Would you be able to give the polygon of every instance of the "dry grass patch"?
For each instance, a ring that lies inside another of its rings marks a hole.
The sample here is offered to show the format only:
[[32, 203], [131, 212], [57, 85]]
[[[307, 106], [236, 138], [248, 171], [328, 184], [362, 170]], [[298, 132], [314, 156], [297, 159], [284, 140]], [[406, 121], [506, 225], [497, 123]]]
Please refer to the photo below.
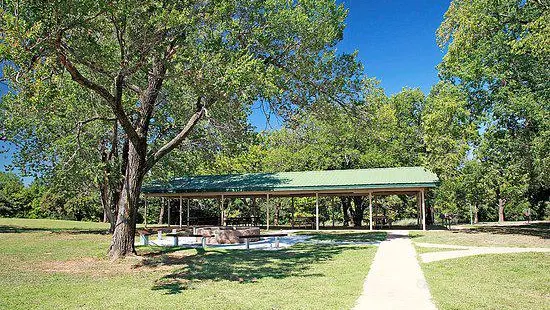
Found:
[[547, 223], [543, 224], [536, 224], [516, 226], [504, 226], [484, 227], [446, 231], [430, 231], [424, 232], [416, 231], [409, 233], [414, 242], [423, 243], [433, 243], [472, 246], [514, 247], [541, 247], [550, 248], [550, 224]]

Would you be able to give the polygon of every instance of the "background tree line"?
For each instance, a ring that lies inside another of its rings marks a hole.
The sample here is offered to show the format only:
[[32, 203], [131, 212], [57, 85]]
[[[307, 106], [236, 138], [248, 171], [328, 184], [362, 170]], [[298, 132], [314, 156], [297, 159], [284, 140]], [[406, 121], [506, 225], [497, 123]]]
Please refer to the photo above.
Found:
[[[127, 180], [138, 177], [133, 188], [148, 180], [189, 174], [257, 172], [409, 166], [422, 165], [438, 174], [442, 182], [429, 199], [436, 213], [456, 213], [462, 221], [470, 218], [470, 209], [478, 220], [524, 219], [526, 213], [537, 219], [549, 218], [550, 84], [550, 10], [547, 1], [452, 1], [436, 37], [445, 54], [438, 68], [441, 80], [426, 95], [417, 89], [406, 89], [388, 97], [374, 79], [366, 77], [355, 54], [337, 55], [334, 47], [341, 38], [346, 14], [344, 7], [331, 2], [306, 1], [290, 6], [285, 1], [261, 2], [251, 1], [222, 5], [207, 1], [134, 3], [126, 0], [119, 3], [78, 1], [63, 3], [64, 10], [75, 13], [59, 16], [59, 3], [47, 7], [29, 0], [23, 13], [21, 3], [6, 1], [2, 8], [2, 78], [13, 90], [1, 98], [0, 122], [3, 138], [15, 144], [14, 166], [27, 175], [35, 175], [35, 182], [26, 188], [12, 175], [2, 174], [1, 216], [52, 217], [95, 220], [104, 217], [115, 227], [120, 207], [136, 197], [121, 197]], [[266, 102], [271, 113], [283, 116], [282, 129], [259, 133], [254, 132], [247, 121], [253, 102]], [[362, 218], [365, 206], [360, 198], [341, 200], [341, 221], [352, 224]], [[409, 210], [403, 199], [393, 197], [379, 203]], [[128, 176], [132, 151], [139, 162]], [[402, 211], [397, 217], [410, 217], [412, 212]]]

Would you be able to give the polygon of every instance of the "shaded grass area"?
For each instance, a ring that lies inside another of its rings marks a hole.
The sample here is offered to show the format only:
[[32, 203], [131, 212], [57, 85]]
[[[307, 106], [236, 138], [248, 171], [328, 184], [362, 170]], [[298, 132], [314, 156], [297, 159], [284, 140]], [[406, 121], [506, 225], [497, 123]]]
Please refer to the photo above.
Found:
[[423, 270], [431, 292], [439, 309], [550, 309], [550, 253], [522, 253], [520, 254], [506, 254], [473, 256], [421, 264]]
[[[106, 257], [110, 236], [93, 233], [72, 233], [73, 230], [96, 229], [85, 224], [81, 227], [73, 223], [56, 222], [50, 231], [44, 222], [33, 224], [27, 222], [25, 227], [41, 229], [0, 233], [2, 244], [0, 248], [0, 309], [27, 309], [32, 308], [55, 309], [96, 309], [100, 308], [135, 309], [183, 308], [198, 309], [350, 309], [362, 290], [362, 286], [376, 251], [374, 246], [343, 246], [300, 244], [278, 251], [221, 250], [216, 248], [196, 249], [149, 247], [138, 247], [140, 256], [111, 264]], [[2, 219], [2, 225], [12, 227], [6, 219]], [[15, 219], [14, 226], [21, 227], [21, 222]]]
[[477, 227], [470, 229], [466, 229], [446, 231], [411, 231], [410, 236], [414, 242], [449, 244], [472, 246], [498, 246], [521, 247], [550, 247], [550, 223], [540, 223], [536, 224], [512, 226], [489, 226]]
[[0, 233], [17, 233], [37, 231], [60, 232], [83, 233], [106, 233], [109, 228], [109, 224], [105, 223], [59, 220], [47, 219], [31, 219], [9, 218], [0, 218]]
[[309, 231], [305, 232], [298, 232], [297, 234], [309, 235], [313, 236], [308, 240], [326, 241], [330, 241], [341, 242], [345, 241], [354, 242], [371, 242], [384, 241], [387, 236], [387, 232], [353, 232], [337, 231], [329, 233], [327, 232], [312, 232]]

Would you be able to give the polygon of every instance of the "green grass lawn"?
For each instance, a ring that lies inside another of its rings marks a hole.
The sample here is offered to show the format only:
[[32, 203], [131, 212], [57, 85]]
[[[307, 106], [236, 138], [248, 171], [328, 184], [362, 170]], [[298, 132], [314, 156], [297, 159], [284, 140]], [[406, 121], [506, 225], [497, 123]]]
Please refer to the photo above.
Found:
[[343, 246], [298, 244], [290, 248], [277, 251], [222, 250], [214, 248], [201, 249], [161, 248], [142, 247], [137, 250], [142, 256], [114, 263], [105, 258], [111, 236], [98, 233], [108, 227], [104, 224], [41, 220], [0, 219], [2, 245], [0, 249], [0, 309], [27, 309], [31, 308], [54, 309], [112, 309], [157, 309], [161, 308], [222, 309], [350, 309], [361, 292], [363, 283], [376, 250], [375, 246]]
[[521, 254], [506, 254], [473, 256], [421, 264], [423, 270], [431, 292], [439, 309], [536, 309], [550, 309], [550, 253], [523, 253]]
[[[519, 254], [498, 254], [471, 256], [428, 263], [420, 263], [437, 306], [441, 309], [550, 309], [550, 253], [523, 253]], [[537, 224], [533, 225], [484, 227], [467, 230], [443, 231], [411, 232], [412, 240], [418, 242], [475, 246], [546, 247], [550, 247], [550, 226], [546, 224]], [[453, 251], [453, 249], [433, 248], [424, 248], [416, 246], [417, 254], [438, 251]]]

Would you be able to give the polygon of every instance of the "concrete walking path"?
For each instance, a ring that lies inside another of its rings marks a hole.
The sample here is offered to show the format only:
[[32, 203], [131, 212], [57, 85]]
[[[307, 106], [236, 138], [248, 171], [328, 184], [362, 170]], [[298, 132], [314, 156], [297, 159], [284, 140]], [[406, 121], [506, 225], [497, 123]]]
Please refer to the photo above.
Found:
[[357, 303], [354, 309], [375, 309], [379, 310], [388, 309], [437, 309], [432, 300], [431, 295], [416, 256], [416, 252], [412, 243], [408, 236], [408, 231], [392, 231], [388, 233], [388, 239], [381, 243], [375, 257], [368, 275], [365, 281], [363, 294], [358, 298]]
[[426, 263], [449, 259], [458, 258], [468, 256], [488, 254], [496, 254], [519, 253], [535, 252], [544, 253], [550, 253], [550, 248], [530, 248], [508, 247], [486, 247], [464, 246], [441, 244], [421, 243], [417, 243], [416, 246], [431, 248], [440, 248], [455, 249], [450, 251], [432, 252], [424, 253], [420, 255], [422, 261]]

